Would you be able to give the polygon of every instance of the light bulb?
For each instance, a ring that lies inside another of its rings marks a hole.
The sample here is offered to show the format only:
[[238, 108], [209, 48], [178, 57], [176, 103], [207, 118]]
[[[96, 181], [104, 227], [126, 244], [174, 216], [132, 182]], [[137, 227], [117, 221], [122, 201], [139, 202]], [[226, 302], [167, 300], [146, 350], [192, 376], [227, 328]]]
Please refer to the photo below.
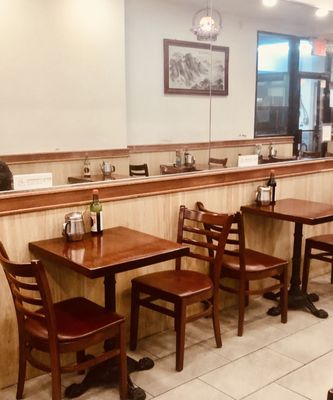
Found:
[[262, 0], [263, 5], [267, 7], [272, 7], [276, 6], [276, 5], [278, 2], [278, 0]]
[[209, 32], [215, 29], [215, 23], [214, 19], [210, 16], [206, 16], [202, 17], [199, 24], [201, 29], [206, 32]]

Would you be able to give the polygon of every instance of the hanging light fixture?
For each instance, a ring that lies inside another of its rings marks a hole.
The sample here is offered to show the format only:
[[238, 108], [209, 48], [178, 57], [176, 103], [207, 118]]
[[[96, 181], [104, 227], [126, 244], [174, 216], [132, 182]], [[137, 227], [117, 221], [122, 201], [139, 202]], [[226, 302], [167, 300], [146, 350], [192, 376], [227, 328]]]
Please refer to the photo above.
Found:
[[209, 40], [215, 41], [221, 29], [222, 25], [222, 19], [220, 13], [216, 10], [208, 7], [207, 3], [207, 7], [196, 12], [193, 17], [192, 22], [192, 26], [191, 31], [197, 36], [197, 40], [202, 41], [211, 41]]

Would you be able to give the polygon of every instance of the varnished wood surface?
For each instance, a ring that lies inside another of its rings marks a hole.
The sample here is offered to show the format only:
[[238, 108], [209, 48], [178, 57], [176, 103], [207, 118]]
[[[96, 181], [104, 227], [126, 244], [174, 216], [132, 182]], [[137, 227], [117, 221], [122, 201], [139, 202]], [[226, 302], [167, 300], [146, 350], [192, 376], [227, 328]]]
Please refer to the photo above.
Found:
[[112, 228], [105, 229], [103, 235], [93, 236], [89, 233], [85, 234], [83, 241], [71, 242], [62, 237], [34, 242], [29, 243], [29, 248], [35, 255], [43, 260], [59, 263], [59, 268], [63, 265], [68, 267], [90, 278], [94, 278], [103, 276], [107, 273], [117, 273], [161, 262], [183, 256], [187, 254], [189, 249], [175, 242], [167, 240], [135, 230], [120, 226]]
[[[186, 190], [194, 190], [203, 188], [216, 187], [245, 182], [250, 182], [268, 178], [271, 165], [264, 165], [258, 167], [248, 168], [229, 168], [185, 174], [171, 175], [160, 177], [148, 177], [126, 181], [117, 180], [109, 183], [105, 182], [86, 184], [74, 187], [59, 187], [46, 190], [38, 190], [22, 192], [10, 192], [2, 193], [0, 197], [0, 215], [20, 214], [26, 212], [39, 211], [81, 204], [88, 204], [91, 200], [91, 192], [93, 188], [99, 188], [101, 200], [116, 200], [150, 196], [160, 194], [180, 192]], [[275, 174], [277, 178], [313, 174], [333, 170], [333, 158], [317, 159], [317, 160], [282, 163], [274, 165]]]
[[241, 209], [243, 212], [262, 215], [277, 219], [295, 222], [303, 224], [314, 225], [323, 223], [333, 221], [333, 204], [328, 204], [301, 199], [289, 198], [291, 199], [283, 199], [276, 201], [276, 205], [263, 206], [259, 206], [256, 204], [246, 206], [242, 206]]
[[68, 183], [72, 183], [73, 184], [77, 183], [98, 182], [106, 182], [110, 180], [123, 179], [129, 178], [129, 176], [128, 175], [113, 173], [108, 176], [104, 176], [103, 174], [92, 175], [88, 177], [80, 176], [68, 177]]

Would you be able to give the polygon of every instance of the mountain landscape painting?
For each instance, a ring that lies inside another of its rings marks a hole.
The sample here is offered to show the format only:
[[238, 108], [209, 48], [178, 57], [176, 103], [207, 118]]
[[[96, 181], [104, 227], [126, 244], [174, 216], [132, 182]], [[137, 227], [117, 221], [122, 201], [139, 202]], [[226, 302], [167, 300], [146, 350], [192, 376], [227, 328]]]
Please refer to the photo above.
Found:
[[165, 60], [165, 74], [169, 75], [164, 79], [167, 84], [165, 93], [198, 94], [202, 94], [206, 95], [211, 93], [215, 95], [226, 95], [228, 90], [227, 79], [228, 55], [227, 48], [215, 46], [211, 50], [209, 45], [177, 41], [169, 41], [167, 48], [165, 46], [165, 56], [168, 56]]

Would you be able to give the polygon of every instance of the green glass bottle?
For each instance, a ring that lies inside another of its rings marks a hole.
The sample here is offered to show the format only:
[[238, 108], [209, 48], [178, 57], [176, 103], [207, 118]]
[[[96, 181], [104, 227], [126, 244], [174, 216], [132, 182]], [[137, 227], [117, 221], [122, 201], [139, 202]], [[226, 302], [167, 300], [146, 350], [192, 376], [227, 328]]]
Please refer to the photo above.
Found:
[[102, 205], [100, 201], [99, 200], [99, 193], [98, 189], [94, 189], [93, 192], [93, 200], [90, 206], [91, 228], [91, 233], [96, 235], [104, 233], [103, 232], [103, 216]]

